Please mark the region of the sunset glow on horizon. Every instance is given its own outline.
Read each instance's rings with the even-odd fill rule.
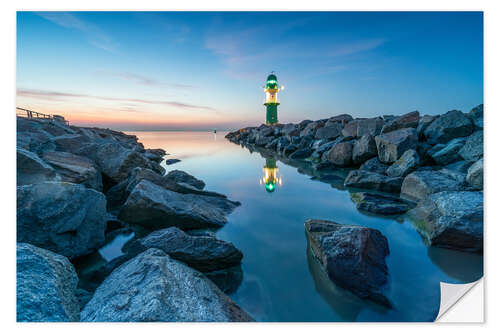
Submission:
[[[266,121],[262,88],[268,75],[273,69],[286,89],[280,97],[279,121],[283,123],[325,118],[337,114],[348,113],[356,117],[368,117],[383,114],[402,114],[416,109],[425,114],[440,114],[452,109],[466,111],[483,102],[483,48],[482,13],[478,12],[274,12],[17,12],[17,106],[45,113],[62,115],[74,125],[107,127],[122,130],[227,130],[247,126],[257,126]]]

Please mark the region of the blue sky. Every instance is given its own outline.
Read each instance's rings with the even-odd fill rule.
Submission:
[[[279,120],[284,123],[310,119],[320,119],[343,113],[361,117],[404,113],[418,109],[423,114],[440,114],[452,109],[467,111],[483,101],[483,14],[475,12],[218,12],[17,12],[17,105],[50,113],[62,114],[74,124],[104,126],[124,130],[197,129],[231,129],[263,123],[265,116],[263,84],[268,73],[274,70],[285,89],[280,95]]]

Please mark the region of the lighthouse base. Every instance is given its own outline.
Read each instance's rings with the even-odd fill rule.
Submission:
[[[266,107],[266,125],[270,125],[277,124],[278,122],[277,112],[277,108],[278,104],[273,104],[275,103],[271,104],[267,104]]]

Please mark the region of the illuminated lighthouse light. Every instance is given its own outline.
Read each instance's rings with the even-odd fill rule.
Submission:
[[[277,112],[277,108],[280,103],[278,99],[278,92],[284,88],[279,86],[278,85],[277,78],[273,71],[267,78],[266,83],[264,88],[265,94],[265,100],[264,104],[266,107],[266,125],[270,125],[277,124],[278,122]]]

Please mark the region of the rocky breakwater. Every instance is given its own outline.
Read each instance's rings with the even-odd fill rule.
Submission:
[[[18,321],[181,321],[245,321],[253,319],[231,301],[210,278],[217,283],[228,269],[242,279],[240,264],[243,254],[230,243],[218,240],[209,232],[196,233],[193,229],[222,227],[227,221],[226,216],[240,204],[227,199],[225,195],[204,190],[204,182],[180,170],[171,171],[166,175],[161,163],[166,152],[162,149],[145,149],[135,136],[107,129],[70,126],[58,121],[18,118],[17,123],[17,315]],[[136,227],[141,229],[141,239],[133,241],[132,250],[107,263],[95,288],[81,289],[79,271],[72,266],[83,258],[94,255],[112,236],[123,230],[131,230]],[[171,229],[155,231],[167,227]]]
[[[358,209],[378,214],[404,214],[407,210],[417,209],[408,214],[426,242],[433,246],[441,246],[458,250],[482,252],[483,232],[483,104],[466,113],[456,110],[433,116],[422,115],[417,110],[398,116],[385,116],[370,118],[357,118],[344,114],[316,121],[306,120],[296,124],[278,124],[271,126],[247,127],[227,134],[226,139],[253,149],[264,149],[273,153],[283,161],[300,160],[309,163],[314,170],[348,170],[343,186],[356,192],[365,191],[351,196]],[[465,208],[462,204],[454,210],[446,202],[458,202],[459,198],[475,198],[468,202],[474,213],[464,214]],[[440,197],[442,203],[429,208],[429,200]],[[433,212],[423,215],[423,210]],[[372,194],[367,192],[385,192]]]

